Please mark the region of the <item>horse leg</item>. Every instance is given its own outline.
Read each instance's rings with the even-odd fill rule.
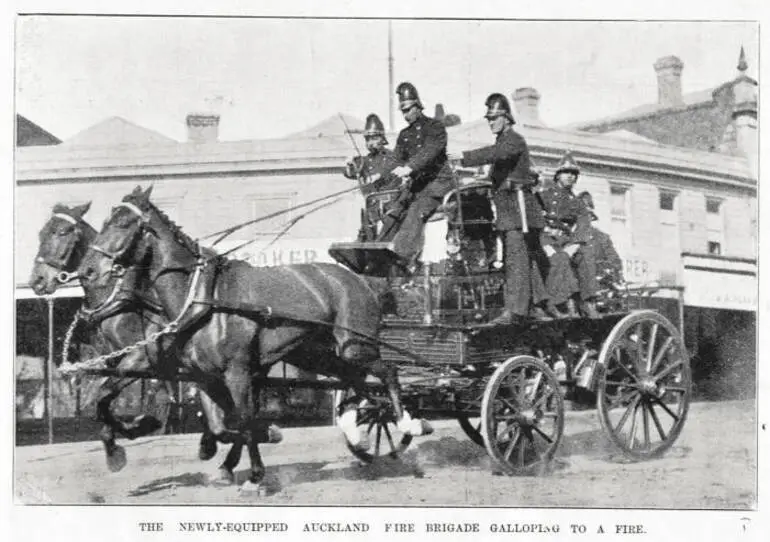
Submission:
[[[425,436],[433,433],[433,428],[426,420],[419,418],[412,419],[408,411],[404,409],[401,400],[400,387],[397,374],[397,369],[391,364],[380,360],[374,364],[373,372],[383,383],[387,390],[393,405],[394,412],[398,427],[402,431],[413,436]]]
[[[123,423],[115,418],[110,407],[115,398],[129,385],[136,381],[136,379],[127,380],[123,379],[116,380],[109,378],[102,384],[100,392],[107,393],[97,401],[97,419],[103,422],[103,426],[99,434],[105,448],[108,467],[112,472],[116,472],[125,467],[127,461],[125,451],[122,447],[115,442],[116,433],[127,437],[132,440],[150,433],[160,428],[160,421],[150,416],[139,416],[129,424]]]
[[[240,433],[228,430],[225,425],[225,410],[210,397],[209,390],[201,389],[200,399],[205,420],[204,429],[201,439],[199,450],[199,457],[203,460],[209,459],[216,454],[216,441],[218,440],[224,443],[231,443],[231,448],[224,461],[218,469],[217,476],[209,480],[215,485],[231,485],[234,481],[234,470],[240,461],[245,440]]]

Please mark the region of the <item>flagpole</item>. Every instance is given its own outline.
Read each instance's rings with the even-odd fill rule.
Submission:
[[[394,97],[393,63],[394,63],[392,48],[392,22],[390,19],[388,22],[388,82],[389,90],[388,88],[389,96],[389,131],[393,132],[395,128],[394,125]]]

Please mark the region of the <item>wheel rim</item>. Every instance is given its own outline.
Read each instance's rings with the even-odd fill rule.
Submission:
[[[508,360],[497,369],[488,383],[482,403],[482,433],[487,451],[492,459],[505,473],[513,474],[525,473],[546,464],[554,455],[562,438],[564,420],[563,400],[556,377],[546,364],[532,356],[518,356]]]
[[[370,444],[369,450],[361,450],[351,445],[345,435],[345,439],[348,448],[353,455],[363,462],[370,464],[384,457],[396,458],[404,452],[410,444],[413,437],[400,431],[397,426],[391,402],[383,397],[365,396],[367,397],[356,396],[343,400],[346,402],[353,401],[357,402],[357,426],[365,432]]]
[[[626,457],[637,460],[658,457],[671,447],[682,431],[689,407],[691,388],[690,365],[681,335],[667,319],[652,311],[645,311],[627,316],[617,324],[603,346],[599,361],[603,368],[598,384],[597,403],[601,423],[611,440]]]
[[[467,436],[476,444],[483,447],[485,446],[481,429],[482,425],[481,418],[476,417],[472,418],[465,415],[458,415],[457,417],[459,424]]]

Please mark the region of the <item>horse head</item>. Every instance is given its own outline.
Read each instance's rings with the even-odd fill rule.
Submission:
[[[59,204],[54,206],[51,216],[39,233],[40,244],[29,281],[29,285],[37,295],[50,295],[61,285],[77,277],[76,270],[84,256],[88,246],[96,235],[96,230],[83,220],[83,215],[90,209],[91,202],[79,206],[69,207]]]
[[[165,271],[193,268],[198,257],[197,246],[150,201],[152,186],[145,190],[137,187],[133,192],[125,196],[119,204],[113,208],[101,231],[96,237],[80,266],[79,273],[88,286],[104,293],[108,292],[116,279],[125,275],[132,281],[124,281],[123,287],[136,293],[140,290],[139,283],[143,281],[152,282]]]

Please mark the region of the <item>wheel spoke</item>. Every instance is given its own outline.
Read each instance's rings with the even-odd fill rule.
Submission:
[[[652,399],[660,406],[677,422],[679,421],[680,417],[673,412],[672,412],[670,408],[657,397],[653,396],[652,395]]]
[[[509,463],[511,455],[522,435],[520,430],[516,427],[517,430],[515,434],[511,439],[509,444],[506,449],[503,455],[505,461]]]
[[[630,383],[625,381],[617,381],[605,380],[605,384],[608,385],[613,385],[619,387],[629,388],[634,389],[639,389],[639,388],[638,384],[634,383]]]
[[[375,456],[379,456],[380,454],[380,450],[382,431],[382,426],[381,424],[377,424],[376,440],[375,449]]]
[[[621,418],[615,428],[614,431],[619,433],[621,429],[625,424],[630,414],[632,409],[635,409],[638,404],[641,396],[637,395],[633,402],[629,404]]]
[[[539,372],[536,378],[536,382],[533,387],[530,396],[525,398],[530,405],[533,402],[537,396],[537,392],[539,389],[543,379],[543,373]]]
[[[656,413],[652,404],[648,402],[647,405],[654,423],[659,434],[661,438],[664,442],[666,439],[666,435],[661,423]]]
[[[522,469],[525,465],[525,453],[527,444],[526,443],[527,440],[531,440],[531,436],[528,434],[526,434],[527,439],[521,438],[520,440],[521,444],[519,449],[518,458],[518,464]]]
[[[650,431],[649,414],[647,408],[648,401],[643,400],[641,404],[642,409],[643,431],[644,435],[644,439],[645,448],[649,448],[651,440],[650,437]]]
[[[679,367],[684,365],[684,361],[680,359],[675,362],[671,365],[666,368],[659,373],[653,376],[656,382],[660,380],[669,374],[675,369]]]
[[[677,386],[666,386],[665,388],[666,392],[672,392],[685,393],[688,391],[685,387]]]
[[[666,339],[658,352],[655,357],[649,370],[650,374],[654,373],[661,361],[673,344],[674,338],[670,336],[666,338]]]
[[[553,444],[553,439],[545,433],[537,426],[532,426],[532,429],[542,436],[541,437],[545,439],[549,444]]]
[[[554,388],[549,386],[545,392],[540,396],[532,406],[533,409],[538,409],[552,396],[554,392]]]
[[[629,371],[629,370],[622,362],[618,357],[617,361],[617,365],[628,375],[632,378],[635,383],[638,383],[638,379],[636,375]]]
[[[391,433],[387,425],[384,425],[383,428],[384,431],[387,439],[390,446],[391,450],[395,451],[396,449]]]
[[[653,354],[659,325],[658,323],[654,323],[652,328],[648,346],[648,350],[646,358],[646,371],[650,372],[653,360]]]
[[[631,426],[630,432],[628,440],[629,445],[629,449],[633,449],[635,442],[635,436],[637,428],[637,414],[640,403],[638,399],[633,410]]]
[[[636,331],[635,329],[636,337],[635,346],[636,356],[634,360],[634,365],[639,373],[642,371],[644,366],[644,355],[642,350],[643,348],[643,329],[642,322],[639,322],[636,326]]]
[[[499,396],[499,400],[507,406],[510,410],[514,412],[514,413],[518,411],[519,409],[518,407],[510,403],[507,399],[500,397]]]

